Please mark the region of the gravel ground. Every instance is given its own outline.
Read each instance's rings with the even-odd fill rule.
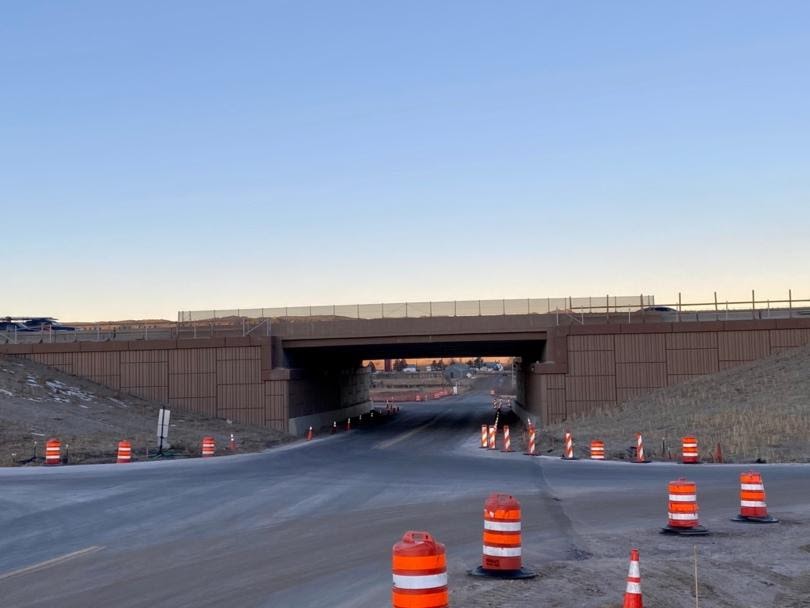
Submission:
[[[70,463],[114,462],[119,440],[128,439],[133,443],[134,459],[142,460],[155,455],[157,422],[159,404],[122,394],[102,386],[26,360],[0,357],[0,466],[41,463],[45,441],[54,436],[62,441],[63,453],[68,452]],[[177,457],[199,456],[201,438],[205,435],[212,435],[217,441],[217,454],[227,454],[230,434],[234,434],[238,452],[255,451],[294,439],[283,433],[265,428],[239,424],[176,410],[172,411],[169,437],[172,447],[171,452]],[[37,460],[29,463],[36,449]]]

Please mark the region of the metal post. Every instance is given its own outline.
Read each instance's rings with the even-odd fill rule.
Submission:
[[[642,324],[643,322],[644,324],[646,315],[645,316],[646,311],[646,307],[644,305],[644,298],[642,293],[640,296],[640,308],[642,320]]]
[[[457,301],[454,301],[454,312],[453,316],[456,317],[457,315]]]
[[[405,318],[408,318],[408,303],[406,300],[405,305]]]
[[[479,298],[478,303],[478,316],[481,316],[481,301]]]
[[[531,302],[530,298],[527,298],[527,315],[530,314],[531,314]]]
[[[382,302],[380,305],[381,317],[379,318],[385,318],[384,315],[384,305]]]
[[[788,301],[789,307],[789,318],[792,318],[792,290],[789,289]]]
[[[505,299],[502,299],[502,313],[504,317],[506,315],[505,308]]]
[[[609,295],[606,294],[606,323],[610,324],[610,302]]]
[[[432,301],[429,301],[429,317],[432,318]]]
[[[752,290],[752,319],[756,319],[756,309],[755,292],[756,291]]]
[[[715,290],[714,294],[715,316],[715,321],[719,320],[719,313],[718,306],[717,293]]]
[[[359,321],[360,317],[360,306],[358,303],[356,306],[356,317]]]
[[[678,322],[682,321],[681,320],[682,304],[682,299],[681,292],[678,292],[678,312],[676,317]]]

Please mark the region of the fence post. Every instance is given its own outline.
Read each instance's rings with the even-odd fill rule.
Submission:
[[[789,318],[792,318],[792,291],[793,290],[789,289],[788,301],[789,305]]]
[[[456,317],[457,317],[457,301],[454,300],[453,305],[454,303],[454,312],[453,316]]]
[[[481,301],[479,298],[478,303],[478,316],[481,316]]]
[[[719,321],[719,313],[718,306],[717,293],[715,290],[714,295],[714,299],[715,313],[715,321]]]
[[[530,314],[531,314],[531,302],[530,298],[527,298],[527,315]]]
[[[505,308],[505,299],[506,298],[502,299],[502,313],[504,317],[506,315]]]
[[[606,294],[606,323],[609,324],[610,322],[610,303],[609,294]]]
[[[752,290],[752,319],[756,319],[756,309],[755,292],[756,291]]]
[[[681,292],[678,292],[678,304],[677,321],[680,322],[681,320],[682,303],[682,299]]]

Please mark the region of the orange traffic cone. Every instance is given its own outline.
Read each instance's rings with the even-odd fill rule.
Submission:
[[[623,608],[643,608],[643,602],[640,582],[639,553],[637,549],[631,549],[629,569],[628,573],[624,598]]]
[[[351,418],[348,418],[346,424],[346,431],[350,431],[351,429]]]
[[[313,430],[312,426],[309,426],[308,432],[306,437],[307,441],[311,441],[313,437]]]

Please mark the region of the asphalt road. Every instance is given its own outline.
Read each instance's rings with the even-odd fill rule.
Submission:
[[[451,586],[465,584],[462,570],[476,566],[481,554],[482,503],[491,491],[512,493],[522,501],[524,562],[533,565],[588,557],[587,537],[590,532],[609,529],[626,535],[628,547],[635,534],[662,526],[666,518],[666,481],[685,475],[697,481],[702,523],[723,528],[736,525],[727,521],[737,510],[738,474],[742,466],[563,462],[556,458],[493,453],[478,448],[480,426],[493,418],[488,395],[478,393],[431,403],[406,405],[392,421],[257,454],[167,462],[1,470],[0,479],[0,604],[5,607],[189,607],[193,606],[379,608],[390,605],[390,548],[407,529],[428,530],[447,545]],[[763,465],[770,508],[790,513],[810,512],[810,465]]]

